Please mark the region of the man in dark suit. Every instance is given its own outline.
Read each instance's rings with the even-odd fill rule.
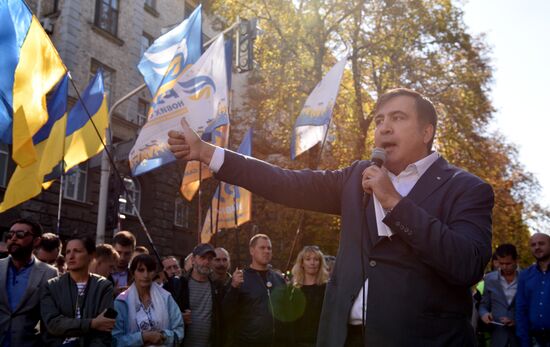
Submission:
[[[375,146],[385,149],[386,159],[383,167],[372,166],[370,161],[358,161],[346,168],[336,171],[286,170],[258,160],[215,147],[203,141],[182,121],[183,130],[169,132],[171,149],[177,158],[198,159],[210,166],[218,179],[241,186],[273,201],[293,207],[341,215],[341,229],[340,244],[334,271],[326,291],[318,338],[318,346],[474,346],[475,340],[470,320],[472,307],[470,287],[480,280],[491,255],[491,214],[494,198],[492,188],[477,177],[451,165],[431,149],[437,121],[436,113],[432,103],[419,93],[406,89],[394,89],[382,95],[375,106]]]
[[[0,260],[0,346],[4,347],[11,346],[44,346],[44,341],[35,329],[40,317],[40,290],[46,284],[48,280],[57,276],[57,270],[53,267],[40,261],[32,255],[33,249],[39,245],[42,232],[42,228],[38,223],[25,219],[13,221],[6,235],[6,240],[9,257]]]

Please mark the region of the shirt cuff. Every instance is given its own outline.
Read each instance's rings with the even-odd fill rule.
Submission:
[[[213,155],[210,162],[209,167],[209,168],[212,172],[217,173],[221,168],[224,162],[224,156],[225,152],[223,148],[219,147],[216,147]]]

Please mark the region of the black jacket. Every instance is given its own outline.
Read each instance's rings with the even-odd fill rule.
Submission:
[[[407,196],[403,198],[382,221],[395,233],[391,238],[378,236],[373,201],[368,199],[366,209],[363,203],[362,172],[371,164],[367,161],[359,161],[344,169],[332,171],[286,170],[261,161],[226,150],[223,164],[215,177],[223,181],[240,186],[272,201],[296,208],[341,215],[341,229],[338,256],[332,276],[327,285],[317,341],[317,347],[339,347],[344,345],[347,335],[350,310],[366,278],[369,279],[366,322],[365,344],[369,346],[453,346],[462,347],[475,345],[474,333],[470,322],[472,306],[470,287],[480,280],[491,255],[491,214],[494,198],[491,186],[473,175],[450,165],[442,158],[437,159],[421,177]]]
[[[164,289],[170,292],[178,305],[182,313],[186,310],[190,309],[189,282],[189,276],[191,276],[191,271],[189,274],[181,277],[175,276],[169,279],[167,283],[164,284]],[[212,318],[211,337],[212,347],[218,347],[222,345],[221,336],[221,309],[220,305],[221,301],[219,287],[209,278],[210,285],[212,292],[212,301],[213,305],[212,310]],[[184,344],[185,342],[185,334],[184,336]]]
[[[270,344],[274,341],[280,341],[285,339],[284,334],[281,328],[281,323],[272,317],[273,306],[278,304],[272,299],[274,291],[281,290],[285,290],[286,286],[284,279],[276,273],[270,270],[267,273],[267,284],[263,279],[258,271],[249,268],[244,270],[244,282],[238,289],[230,286],[223,300],[222,307],[225,320],[231,319],[235,324],[233,333],[236,346],[251,344]]]

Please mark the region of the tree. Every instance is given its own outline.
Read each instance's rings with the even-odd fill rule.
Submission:
[[[373,144],[372,110],[377,96],[389,89],[400,86],[412,88],[429,97],[437,107],[439,115],[436,149],[452,163],[478,175],[493,185],[495,192],[493,245],[510,242],[519,246],[521,254],[527,255],[526,242],[529,232],[528,220],[548,221],[548,214],[536,202],[538,187],[537,181],[518,164],[515,148],[499,135],[487,132],[494,110],[488,97],[493,76],[487,49],[482,36],[474,37],[469,34],[463,20],[463,12],[449,0],[374,1],[312,0],[291,1],[280,0],[219,0],[213,2],[212,10],[233,21],[236,17],[259,18],[264,34],[256,40],[255,53],[258,69],[250,75],[246,105],[233,115],[233,124],[255,124],[255,156],[289,168],[315,167],[319,148],[315,148],[294,163],[288,160],[290,134],[295,120],[308,94],[329,68],[344,54],[350,54],[351,69],[345,72],[320,168],[332,169],[348,165],[354,160],[368,158]],[[310,214],[303,231],[304,241],[310,243],[337,244],[339,221],[335,217]],[[280,225],[277,212],[267,216],[255,214],[254,219],[258,225]],[[275,235],[274,242],[290,243],[286,229]],[[288,209],[265,202],[267,209],[277,211],[288,218]]]

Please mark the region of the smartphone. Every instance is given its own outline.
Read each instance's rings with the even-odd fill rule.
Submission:
[[[116,319],[118,312],[112,308],[107,308],[104,314],[105,317],[108,318],[112,319]]]

